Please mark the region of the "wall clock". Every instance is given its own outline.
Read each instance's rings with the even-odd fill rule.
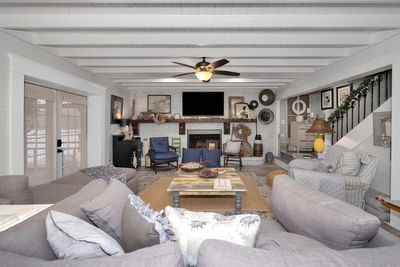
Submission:
[[[273,111],[267,108],[265,108],[261,110],[258,115],[258,118],[262,124],[270,124],[274,119],[274,115]]]
[[[275,100],[275,95],[273,91],[269,89],[265,89],[261,91],[259,95],[259,99],[260,103],[266,106],[271,105]]]

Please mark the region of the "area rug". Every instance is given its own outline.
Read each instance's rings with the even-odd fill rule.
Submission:
[[[139,194],[145,202],[150,203],[150,207],[156,210],[160,210],[164,209],[166,205],[172,205],[172,195],[166,191],[172,179],[176,174],[176,170],[160,172],[157,175],[151,172],[143,172],[139,174],[140,192]],[[244,194],[242,202],[242,212],[249,213],[256,213],[264,216],[271,211],[270,201],[271,189],[265,185],[265,178],[256,176],[253,172],[238,172],[241,177],[242,177],[248,191]],[[181,206],[190,210],[197,211],[213,211],[225,214],[232,214],[234,209],[234,198],[227,196],[197,197],[192,197],[186,196],[181,198]]]

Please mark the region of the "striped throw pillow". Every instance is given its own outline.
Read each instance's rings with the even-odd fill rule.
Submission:
[[[360,169],[361,165],[360,157],[356,152],[348,151],[346,152],[342,152],[337,165],[336,172],[343,175],[357,175]]]

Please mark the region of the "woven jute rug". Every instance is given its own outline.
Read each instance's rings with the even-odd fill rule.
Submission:
[[[181,207],[193,211],[212,211],[227,214],[233,213],[234,209],[234,196],[181,196]],[[257,186],[257,176],[250,173],[238,173],[241,175],[242,179],[246,186],[247,191],[243,194],[242,205],[242,213],[250,213],[265,214],[271,211],[270,201],[264,196]],[[163,210],[167,205],[172,206],[172,196],[171,192],[167,192],[167,189],[173,178],[175,173],[168,173],[167,177],[162,177],[154,179],[157,180],[138,194],[146,203],[149,203],[151,208],[158,211]]]

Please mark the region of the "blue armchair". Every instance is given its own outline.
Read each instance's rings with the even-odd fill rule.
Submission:
[[[220,150],[195,149],[189,149],[183,148],[183,150],[182,163],[189,162],[203,162],[205,163],[205,167],[220,167],[220,158],[221,154]]]
[[[154,169],[155,173],[157,173],[157,166],[161,165],[166,164],[169,166],[174,166],[172,167],[178,168],[178,155],[175,148],[169,145],[168,137],[156,137],[154,138],[150,138],[150,147],[149,154],[152,168]],[[176,165],[171,164],[176,161]]]

